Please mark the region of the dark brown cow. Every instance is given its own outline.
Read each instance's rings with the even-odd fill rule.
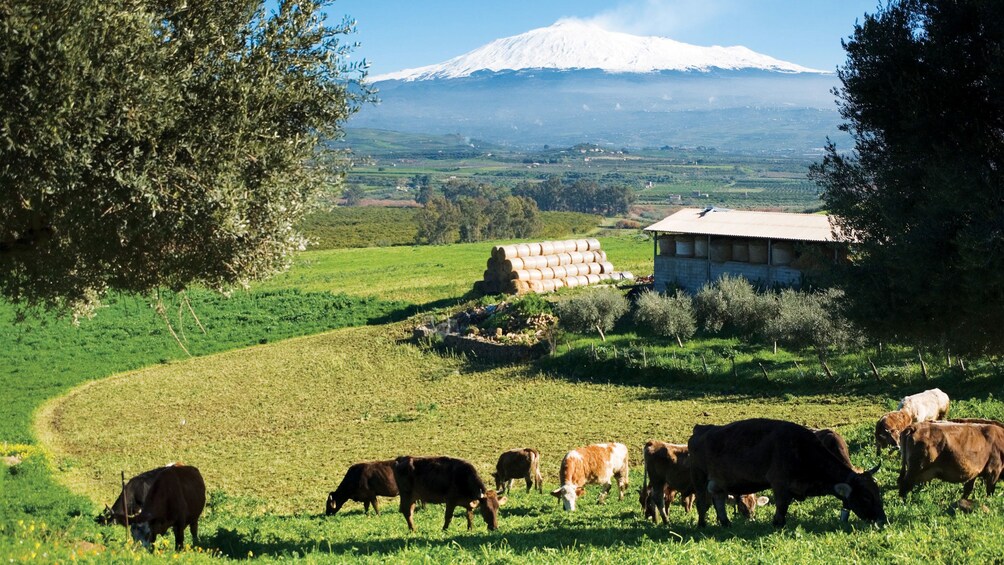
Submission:
[[[178,551],[184,548],[184,528],[189,526],[194,544],[198,541],[198,521],[205,506],[206,492],[204,480],[196,467],[175,465],[162,470],[151,486],[142,511],[131,525],[131,534],[134,540],[139,541],[148,546],[154,542],[157,536],[165,533],[169,528],[173,528],[175,537],[175,547]]]
[[[495,481],[496,488],[499,494],[510,491],[513,479],[524,479],[526,484],[526,491],[529,493],[533,487],[537,488],[538,492],[542,494],[542,486],[543,478],[539,469],[540,454],[537,450],[530,448],[512,449],[501,454],[496,465],[496,470],[492,475]]]
[[[640,501],[646,517],[655,521],[658,514],[664,524],[668,522],[668,507],[676,497],[678,491],[681,496],[681,503],[684,507],[685,512],[689,512],[694,500],[694,490],[688,461],[689,455],[686,445],[668,443],[650,439],[643,448],[644,477],[642,489],[640,493]]]
[[[914,486],[936,479],[956,483],[964,483],[962,498],[967,498],[971,493],[977,478],[983,478],[988,496],[992,494],[1004,468],[1004,428],[995,422],[984,423],[922,422],[909,426],[901,436],[902,465],[898,479],[899,494],[903,499]]]
[[[724,526],[731,525],[725,509],[727,495],[740,495],[772,488],[776,507],[773,523],[776,527],[784,526],[790,502],[812,496],[835,495],[844,503],[844,507],[866,520],[886,523],[880,491],[872,475],[878,468],[859,474],[845,461],[825,446],[811,429],[789,422],[764,419],[752,419],[735,422],[723,426],[697,425],[688,443],[692,477],[697,495],[698,526],[706,526],[706,514],[713,500],[719,523]]]
[[[413,513],[416,502],[444,503],[446,507],[443,530],[448,529],[455,507],[460,506],[465,507],[468,530],[473,528],[473,510],[478,507],[490,531],[498,528],[498,510],[506,501],[505,497],[499,498],[494,490],[487,490],[472,464],[464,460],[447,457],[421,457],[403,456],[397,458],[394,467],[394,475],[400,494],[400,509],[411,531],[415,531]]]
[[[335,515],[348,499],[364,503],[364,511],[367,515],[371,504],[375,512],[379,515],[377,496],[393,497],[399,494],[393,471],[395,462],[391,460],[356,463],[350,466],[341,482],[335,491],[330,492],[326,504],[326,515]]]
[[[127,513],[130,521],[134,520],[141,510],[144,502],[155,479],[165,469],[177,464],[171,463],[163,467],[159,467],[142,473],[129,480],[111,507],[106,506],[102,513],[96,517],[96,521],[104,526],[113,523],[125,525]]]

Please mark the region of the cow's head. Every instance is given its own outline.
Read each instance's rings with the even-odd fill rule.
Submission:
[[[335,515],[339,511],[341,506],[344,502],[339,503],[336,496],[336,492],[332,491],[327,498],[325,509],[325,514],[328,516]]]
[[[499,508],[507,502],[507,497],[498,498],[496,491],[490,491],[486,493],[482,493],[480,499],[471,501],[469,506],[472,510],[476,508],[480,509],[481,514],[487,525],[489,530],[493,531],[498,528],[498,516]]]
[[[749,519],[753,518],[758,507],[767,505],[769,502],[769,498],[765,496],[758,497],[754,494],[745,494],[738,497],[728,495],[728,502],[735,505],[737,512],[745,518]]]
[[[656,521],[657,517],[657,514],[652,495],[654,489],[650,486],[647,486],[639,488],[639,502],[643,510],[646,519]]]
[[[503,482],[499,480],[499,475],[498,471],[491,473],[492,478],[493,477],[496,488],[497,491],[501,491],[503,488]]]
[[[845,482],[836,484],[834,490],[837,497],[844,502],[844,514],[849,510],[864,520],[883,524],[887,522],[883,507],[883,503],[881,493],[873,475],[879,469],[880,464],[867,471],[860,473],[852,471]]]
[[[561,500],[565,511],[574,511],[576,508],[576,501],[578,497],[582,496],[585,492],[583,488],[570,483],[566,483],[557,489],[551,492],[551,495]]]
[[[142,543],[144,547],[148,547],[152,544],[153,534],[149,522],[143,521],[145,522],[137,522],[130,525],[131,536],[133,540]]]
[[[900,444],[900,436],[903,430],[912,424],[912,417],[904,411],[896,411],[887,413],[880,418],[876,424],[875,432],[876,450],[880,453],[883,448],[894,448],[898,449]]]

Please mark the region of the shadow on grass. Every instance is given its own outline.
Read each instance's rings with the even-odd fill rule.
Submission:
[[[770,525],[770,515],[753,522],[737,520],[727,529],[714,523],[713,512],[709,516],[709,527],[696,528],[696,516],[693,512],[682,519],[679,514],[668,525],[652,524],[635,515],[622,518],[624,525],[585,526],[577,524],[566,527],[556,526],[534,531],[506,531],[504,515],[500,530],[493,532],[487,531],[483,523],[476,519],[474,531],[466,533],[463,519],[458,515],[450,529],[455,535],[432,539],[422,537],[422,529],[416,534],[408,533],[402,519],[396,535],[382,539],[343,540],[339,541],[290,539],[255,539],[258,528],[253,526],[246,532],[224,527],[202,540],[200,545],[217,549],[226,557],[239,559],[246,558],[251,553],[257,556],[303,556],[316,552],[338,555],[378,554],[389,556],[414,547],[455,547],[476,554],[487,547],[504,545],[518,554],[583,546],[607,548],[612,545],[637,546],[651,542],[678,543],[708,540],[719,542],[738,540],[750,542],[779,531],[799,531],[799,535],[808,534],[828,534],[842,531],[852,536],[855,530],[871,526],[853,519],[848,523],[842,523],[828,512],[816,512],[796,517],[789,515],[788,526],[779,530]]]

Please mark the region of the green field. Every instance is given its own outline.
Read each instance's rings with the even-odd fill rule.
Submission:
[[[878,476],[891,524],[880,531],[854,518],[847,524],[838,523],[839,502],[832,496],[794,504],[786,529],[770,527],[771,506],[761,510],[754,521],[696,529],[696,515],[674,506],[669,527],[646,524],[636,504],[641,444],[651,438],[684,442],[695,422],[722,423],[746,417],[767,416],[838,429],[849,441],[855,465],[870,466],[877,461],[870,437],[875,419],[904,394],[937,385],[953,397],[952,416],[1004,417],[1004,405],[993,398],[1002,377],[994,363],[968,359],[966,372],[929,358],[931,377],[924,381],[912,350],[893,346],[831,358],[834,380],[826,378],[811,354],[771,350],[722,338],[698,338],[680,348],[670,341],[635,333],[626,321],[605,341],[571,334],[558,339],[558,354],[535,363],[490,367],[459,356],[433,352],[406,341],[412,322],[398,320],[418,312],[441,311],[462,300],[488,259],[490,244],[344,249],[304,253],[290,272],[230,301],[193,292],[192,303],[209,332],[205,337],[188,320],[183,328],[196,359],[186,358],[142,299],[118,299],[77,330],[58,320],[5,334],[5,343],[19,344],[0,353],[5,416],[0,427],[1,455],[20,453],[23,463],[0,468],[0,556],[15,561],[218,561],[220,557],[272,561],[304,556],[310,562],[766,562],[990,562],[1004,554],[1004,544],[992,533],[1004,526],[1004,503],[977,490],[976,501],[988,507],[971,515],[950,515],[949,506],[961,493],[960,485],[931,484],[902,504],[894,490],[898,461],[889,454]],[[598,507],[593,486],[576,514],[564,514],[551,496],[514,492],[501,513],[501,528],[489,533],[478,517],[471,533],[460,518],[442,533],[442,506],[431,505],[417,514],[418,534],[409,534],[393,500],[382,500],[382,516],[363,517],[361,505],[350,503],[336,518],[323,517],[323,502],[350,462],[405,454],[447,454],[470,459],[486,479],[500,451],[523,445],[541,449],[546,488],[554,488],[561,454],[576,445],[613,439],[630,445],[634,465],[629,497]],[[128,547],[124,528],[98,528],[90,518],[116,495],[120,470],[132,474],[174,459],[199,467],[207,480],[210,503],[200,525],[201,547],[177,556],[163,543],[153,555]],[[616,268],[643,274],[651,272],[651,241],[622,236],[600,240]],[[867,357],[877,361],[881,381],[872,376]],[[356,326],[281,341],[342,326]]]

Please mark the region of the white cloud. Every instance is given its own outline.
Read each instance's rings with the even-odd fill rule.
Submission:
[[[698,28],[714,20],[728,11],[728,7],[735,0],[634,0],[620,3],[615,7],[588,18],[564,18],[564,20],[577,20],[596,25],[611,31],[617,31],[639,35],[671,36],[684,30]]]

